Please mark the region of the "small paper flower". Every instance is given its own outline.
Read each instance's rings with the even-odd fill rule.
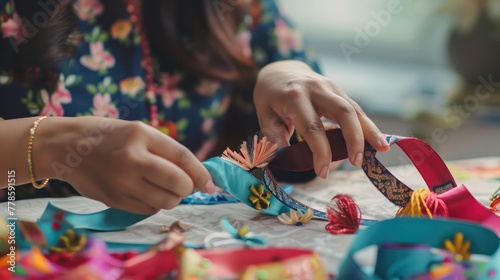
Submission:
[[[238,239],[242,239],[247,236],[250,232],[250,228],[247,226],[243,226],[239,229],[238,229],[237,233],[237,237]]]
[[[77,252],[81,250],[85,247],[86,243],[86,236],[82,234],[83,235],[78,235],[74,230],[68,229],[65,234],[61,235],[59,238],[58,245],[50,248],[50,251],[53,252],[59,253],[64,252],[72,253]]]
[[[458,261],[469,260],[471,255],[470,252],[471,242],[468,240],[464,242],[464,238],[463,233],[459,232],[455,234],[453,242],[450,240],[445,240],[444,245],[445,249],[455,254],[456,256],[456,260]]]
[[[249,138],[249,140],[242,143],[239,151],[233,151],[228,148],[224,151],[221,157],[223,159],[231,162],[239,166],[248,171],[251,171],[256,168],[261,168],[265,167],[272,158],[279,148],[277,145],[268,140],[266,136],[259,134]]]
[[[285,214],[287,213],[283,213],[277,217],[284,224],[290,225],[301,226],[304,224],[308,223],[311,219],[313,215],[313,211],[309,208],[308,209],[305,213],[300,212],[302,211],[291,210],[289,215]]]
[[[193,226],[182,223],[180,222],[182,221],[178,220],[174,222],[169,226],[164,225],[160,227],[160,233],[166,233],[174,231],[177,231],[181,233],[185,232],[193,228]]]
[[[258,184],[257,186],[253,185],[250,188],[250,192],[252,193],[249,197],[249,199],[257,210],[261,211],[261,210],[269,208],[270,204],[269,200],[268,200],[271,196],[270,192],[265,190],[263,184]]]

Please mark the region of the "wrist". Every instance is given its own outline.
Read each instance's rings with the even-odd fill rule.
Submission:
[[[58,117],[49,117],[40,123],[35,133],[35,138],[33,144],[33,167],[36,180],[51,179],[63,179],[58,177],[54,166],[60,163],[64,163],[60,160],[65,158],[61,155],[64,151],[63,139],[65,138],[62,134],[69,131],[71,127],[70,122],[70,118]]]
[[[274,70],[280,70],[289,71],[295,69],[307,70],[311,70],[310,66],[304,62],[299,60],[284,60],[280,61],[272,62],[261,69],[265,71],[269,69]]]

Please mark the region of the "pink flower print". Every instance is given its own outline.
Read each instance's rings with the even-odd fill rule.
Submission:
[[[17,39],[20,37],[22,29],[21,26],[21,20],[18,14],[14,13],[12,18],[9,18],[6,14],[0,15],[1,25],[1,30],[3,37],[3,38],[12,37],[15,39]]]
[[[219,112],[221,115],[225,113],[227,110],[231,102],[231,96],[228,94],[226,94],[222,100],[219,108]]]
[[[159,89],[162,96],[162,100],[164,105],[167,107],[171,107],[175,101],[176,100],[183,95],[183,94],[182,90],[177,87],[177,83],[181,80],[181,76],[177,74],[175,75],[171,75],[163,73],[162,75],[161,73],[161,84]]]
[[[70,93],[65,87],[64,82],[59,82],[57,90],[53,94],[49,96],[48,92],[45,90],[41,90],[41,96],[42,100],[45,104],[41,111],[39,115],[42,116],[64,116],[64,110],[61,104],[67,104],[71,102],[72,98]]]
[[[110,94],[105,93],[107,94],[96,94],[94,97],[93,102],[94,108],[93,112],[94,116],[117,118],[119,117],[119,113],[117,109],[114,104],[111,103],[111,98]]]
[[[277,37],[278,43],[277,41],[277,46],[279,53],[283,56],[289,56],[291,51],[291,50],[298,51],[303,49],[301,38],[295,33],[293,29],[291,29],[283,19],[276,19],[275,22],[275,33]]]
[[[211,95],[215,93],[220,87],[221,86],[220,82],[206,79],[200,79],[199,83],[196,88],[197,93],[201,95]]]
[[[204,142],[199,150],[195,152],[195,156],[201,161],[205,160],[210,152],[212,151],[215,146],[216,142],[216,138],[214,138]]]
[[[90,55],[85,55],[81,57],[80,61],[82,65],[93,71],[104,70],[111,68],[115,65],[115,60],[114,56],[104,49],[104,46],[102,42],[95,42],[90,44]]]
[[[214,123],[214,119],[212,118],[205,118],[202,124],[202,132],[206,134],[207,134],[212,130]]]
[[[251,42],[251,34],[248,30],[244,30],[237,35],[237,41],[242,48],[243,55],[247,57],[250,57],[252,53],[250,42]]]
[[[77,15],[81,20],[85,21],[90,20],[90,21],[94,20],[96,16],[97,16],[103,13],[104,8],[103,4],[98,0],[78,0],[74,5],[74,10]]]

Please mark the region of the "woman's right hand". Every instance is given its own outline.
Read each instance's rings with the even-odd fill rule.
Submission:
[[[96,117],[77,117],[75,118],[48,118],[39,126],[33,149],[35,174],[66,181],[83,195],[100,201],[108,206],[137,213],[150,214],[155,213],[161,209],[169,209],[177,206],[181,198],[190,195],[195,188],[212,194],[216,189],[208,172],[197,158],[184,146],[154,128],[143,123]]]

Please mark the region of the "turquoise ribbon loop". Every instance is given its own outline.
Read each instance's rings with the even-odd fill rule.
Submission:
[[[97,212],[84,214],[69,212],[58,207],[49,202],[40,219],[48,221],[54,220],[54,216],[59,213],[63,213],[64,221],[69,224],[75,229],[83,229],[95,231],[120,231],[151,216],[149,215],[145,215],[137,214],[117,209],[110,208]]]
[[[397,261],[392,257],[378,257],[377,262],[377,274],[363,267],[355,260],[354,255],[359,251],[371,245],[381,246],[385,244],[427,245],[433,248],[442,248],[445,240],[453,240],[455,233],[461,232],[466,239],[471,241],[470,253],[474,254],[490,256],[489,262],[482,269],[482,274],[476,279],[500,279],[500,243],[500,239],[493,231],[480,225],[454,220],[450,220],[419,218],[396,218],[389,220],[382,221],[358,232],[340,265],[339,273],[335,279],[347,279],[351,280],[362,279],[385,279],[391,271],[407,273],[409,270],[413,275],[427,273],[426,269],[436,260],[432,254],[420,254],[421,258],[412,258],[412,262],[408,264],[408,258],[403,258]],[[404,265],[408,265],[407,269],[403,269]]]

